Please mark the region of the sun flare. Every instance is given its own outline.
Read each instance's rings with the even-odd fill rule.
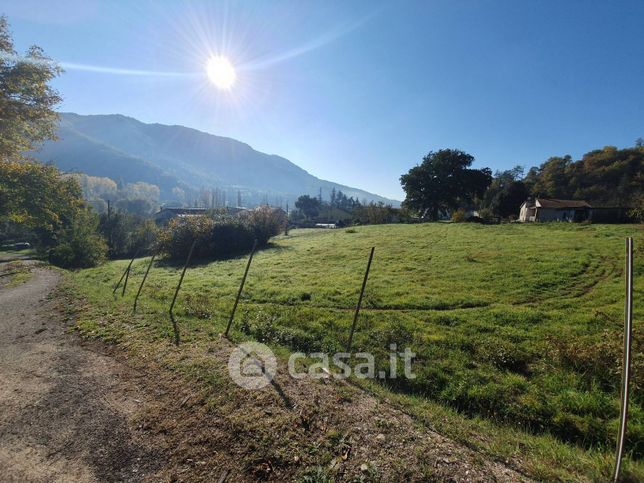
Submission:
[[[225,56],[216,56],[209,59],[206,65],[206,71],[209,79],[218,89],[227,90],[231,89],[235,82],[237,77],[235,69],[231,62]]]

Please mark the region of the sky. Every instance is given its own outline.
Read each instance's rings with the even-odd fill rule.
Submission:
[[[147,122],[183,125],[246,142],[257,150],[286,157],[314,175],[400,200],[404,198],[398,179],[429,152],[444,148],[462,149],[475,157],[474,166],[502,170],[518,165],[537,166],[552,156],[570,154],[576,159],[588,151],[608,145],[631,147],[644,131],[644,1],[541,0],[350,1],[318,0],[209,2],[58,0],[0,0],[0,13],[7,14],[18,52],[35,43],[66,69],[52,84],[65,98],[59,110],[88,114],[120,113]],[[238,79],[230,90],[218,90],[206,76],[206,61],[214,55],[226,56],[235,67]]]

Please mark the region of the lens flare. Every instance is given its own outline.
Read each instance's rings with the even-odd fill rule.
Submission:
[[[231,89],[235,82],[237,75],[234,67],[230,61],[226,57],[220,56],[216,56],[209,59],[206,65],[206,71],[209,79],[218,89],[227,90]]]

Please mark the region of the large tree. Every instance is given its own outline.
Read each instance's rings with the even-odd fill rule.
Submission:
[[[318,198],[314,198],[308,195],[303,195],[298,198],[295,204],[296,208],[300,210],[306,218],[314,218],[318,216],[321,207],[321,203]]]
[[[406,196],[403,206],[419,213],[424,217],[434,220],[438,219],[440,211],[456,209],[463,205],[472,203],[474,199],[482,196],[492,179],[491,171],[487,168],[480,169],[471,169],[470,167],[474,160],[473,156],[457,149],[443,149],[426,155],[421,164],[411,169],[408,173],[401,176],[400,181]]]
[[[19,56],[15,50],[9,30],[7,18],[1,15],[0,20],[0,160],[9,160],[18,158],[26,151],[32,150],[42,141],[54,138],[58,116],[53,109],[61,100],[60,95],[48,84],[52,79],[61,73],[61,69],[45,55],[42,49],[36,46],[30,47],[24,56]]]
[[[521,205],[529,196],[529,191],[525,184],[521,179],[523,176],[523,169],[520,165],[509,170],[503,171],[497,171],[491,184],[484,194],[482,206],[491,210],[497,216],[507,218],[518,215],[519,209]]]

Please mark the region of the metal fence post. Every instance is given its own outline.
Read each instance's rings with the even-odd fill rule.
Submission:
[[[238,303],[243,290],[243,289],[252,260],[258,244],[257,239],[254,242],[242,279],[240,285],[231,313],[224,335],[227,337],[232,324]]]
[[[374,253],[375,247],[372,247],[364,277],[359,298],[354,315],[348,342],[346,353],[351,351],[353,337],[361,306],[362,301],[367,282],[370,269]]]
[[[125,279],[122,291],[122,297],[124,296],[126,289],[129,276],[131,269],[131,267],[134,261],[138,255],[140,250],[138,248],[129,264],[127,269],[125,273]]]
[[[627,427],[630,375],[631,353],[632,322],[633,302],[633,239],[630,237],[626,239],[626,287],[625,308],[624,331],[624,343],[622,369],[620,412],[620,422],[617,440],[616,449],[615,467],[613,477],[613,481],[618,481],[620,471],[626,433]]]
[[[156,256],[156,254],[153,254],[150,261],[143,278],[141,282],[136,295],[135,298],[133,306],[133,313],[136,313],[137,306],[138,300],[145,282],[147,278],[153,263]]]
[[[115,294],[121,283],[126,275],[127,274],[129,274],[129,272],[138,252],[137,252],[131,260],[119,280],[115,286],[113,290],[113,294]]]
[[[173,314],[173,309],[181,286],[188,266],[190,262],[197,240],[194,240],[192,244],[184,266],[177,286],[175,291],[174,296],[169,309],[169,313],[173,326],[174,333],[175,339],[175,345],[179,345],[180,341],[180,337],[177,324]]]

